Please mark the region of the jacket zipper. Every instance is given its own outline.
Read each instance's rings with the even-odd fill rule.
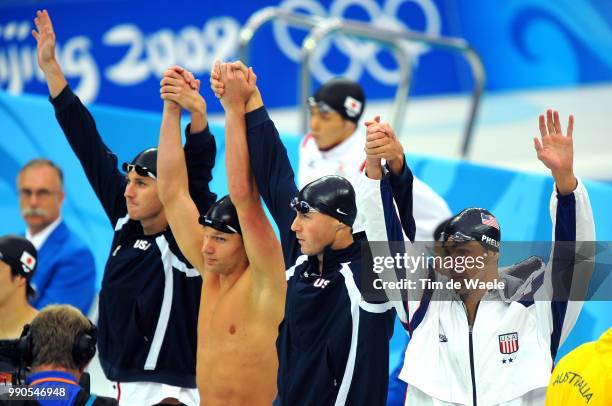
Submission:
[[[473,406],[477,406],[477,397],[475,375],[474,357],[473,350],[473,325],[475,322],[471,325],[469,323],[467,308],[462,301],[463,309],[464,309],[469,330],[469,345],[470,367],[471,372],[472,392]]]
[[[476,390],[475,371],[474,364],[473,349],[472,326],[470,326],[469,329],[469,346],[470,364],[471,374],[472,388],[473,402],[473,406],[477,406],[477,395]]]

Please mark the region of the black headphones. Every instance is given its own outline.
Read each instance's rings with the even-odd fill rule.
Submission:
[[[72,349],[72,356],[73,360],[80,368],[86,365],[94,356],[96,352],[97,336],[97,328],[89,319],[90,327],[86,330],[79,332],[75,338]],[[26,324],[23,329],[22,333],[17,344],[17,348],[21,363],[25,367],[30,367],[33,362],[33,346],[31,328],[31,324]]]

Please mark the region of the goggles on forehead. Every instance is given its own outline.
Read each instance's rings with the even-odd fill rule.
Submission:
[[[199,223],[204,226],[209,226],[219,231],[232,234],[235,233],[240,233],[235,228],[223,222],[213,218],[206,216],[199,216]]]
[[[123,171],[127,173],[131,172],[132,170],[136,172],[138,175],[146,177],[151,177],[152,179],[156,179],[156,175],[150,171],[147,167],[136,164],[132,164],[124,163],[122,167]]]
[[[310,107],[317,107],[318,112],[321,113],[328,113],[335,112],[336,110],[330,106],[330,105],[323,101],[316,101],[314,97],[310,96],[312,97],[308,97],[307,101]]]
[[[447,233],[442,233],[442,241],[448,241],[452,238],[453,243],[454,242],[460,242],[477,241],[477,239],[473,237],[458,231],[450,235],[445,234]]]
[[[443,232],[439,240],[442,244],[442,248],[444,255],[451,255],[450,247],[454,245],[448,243],[463,243],[471,241],[477,241],[475,238],[465,234],[458,231],[449,235]]]
[[[316,210],[310,206],[308,202],[301,200],[300,201],[298,197],[295,197],[291,200],[290,205],[291,209],[292,209],[299,213],[304,214],[311,212],[317,212],[317,210]]]

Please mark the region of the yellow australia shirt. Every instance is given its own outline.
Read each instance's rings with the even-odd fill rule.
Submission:
[[[591,406],[612,405],[612,327],[602,334],[598,341],[583,344],[562,358],[553,371],[546,394],[546,406],[572,405],[587,405]]]

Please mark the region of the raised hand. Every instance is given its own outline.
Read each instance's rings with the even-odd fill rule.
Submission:
[[[196,90],[199,94],[200,88],[200,80],[195,78],[192,72],[189,71],[180,66],[176,65],[168,69],[174,69],[177,73],[181,74],[186,83],[188,83],[192,89]]]
[[[388,123],[380,123],[380,117],[376,116],[372,121],[366,121],[366,138],[365,151],[368,158],[385,159],[393,173],[399,174],[403,168],[404,162],[404,152],[403,147],[397,138],[393,130]]]
[[[42,11],[38,10],[34,21],[37,30],[32,30],[32,34],[37,42],[37,57],[39,66],[43,72],[52,65],[56,63],[55,58],[55,49],[56,41],[52,23],[47,10]]]
[[[567,136],[563,135],[558,112],[550,109],[546,113],[546,120],[543,114],[539,116],[539,126],[541,137],[541,141],[536,137],[534,137],[534,143],[538,159],[553,172],[560,171],[573,171],[573,130],[574,118],[571,114],[569,118],[567,132]]]
[[[222,99],[225,92],[225,86],[221,72],[221,63],[217,60],[211,71],[210,80],[210,85],[213,92],[217,98]],[[246,104],[246,112],[249,112],[263,106],[263,101],[260,93],[256,85],[255,88]],[[256,77],[252,68],[247,68],[242,62],[238,61],[229,64],[233,69],[242,71],[247,79],[247,83],[251,81],[251,75],[256,81]]]
[[[221,102],[225,110],[236,109],[246,110],[246,105],[256,90],[256,76],[251,68],[247,68],[242,62],[236,62],[232,63],[225,63],[220,66],[221,75],[220,79],[224,86]]]
[[[372,120],[368,120],[364,122],[364,126],[365,124],[366,128],[368,128],[373,125],[376,124],[380,124],[380,116],[376,115]]]
[[[558,190],[562,194],[566,194],[570,193],[575,189],[577,182],[573,170],[573,131],[574,119],[573,114],[569,116],[567,131],[567,135],[565,137],[562,130],[558,112],[548,108],[546,115],[546,119],[544,115],[539,115],[539,127],[541,136],[541,140],[534,136],[534,145],[538,158],[546,167],[550,169],[557,185]]]
[[[372,179],[382,179],[382,161],[380,157],[376,157],[368,153],[368,149],[367,145],[373,138],[378,136],[379,134],[386,137],[386,135],[382,132],[376,130],[383,130],[380,126],[380,116],[375,116],[373,119],[364,123],[366,127],[366,144],[364,147],[366,154],[366,166],[365,171],[367,176]]]
[[[205,113],[206,108],[206,104],[203,97],[199,94],[200,81],[194,77],[192,73],[179,66],[175,66],[166,70],[160,84],[160,90],[161,98],[165,101],[170,101],[192,113]]]
[[[221,65],[220,61],[216,61],[211,71],[210,80],[211,89],[215,95],[219,99],[223,96],[224,92],[224,85],[221,79]]]
[[[210,80],[211,89],[217,98],[222,98],[225,91],[225,85],[222,80],[221,75],[221,67],[222,65],[220,61],[215,61],[215,62],[211,71]],[[241,70],[247,78],[249,74],[249,69],[240,61],[234,61],[236,62],[223,64],[224,65],[229,65],[232,69],[236,69]]]
[[[56,98],[62,91],[68,85],[60,66],[56,59],[55,54],[56,37],[50,17],[46,10],[42,11],[38,10],[34,22],[37,30],[32,30],[32,34],[37,42],[37,56],[38,64],[45,77],[51,98]]]

